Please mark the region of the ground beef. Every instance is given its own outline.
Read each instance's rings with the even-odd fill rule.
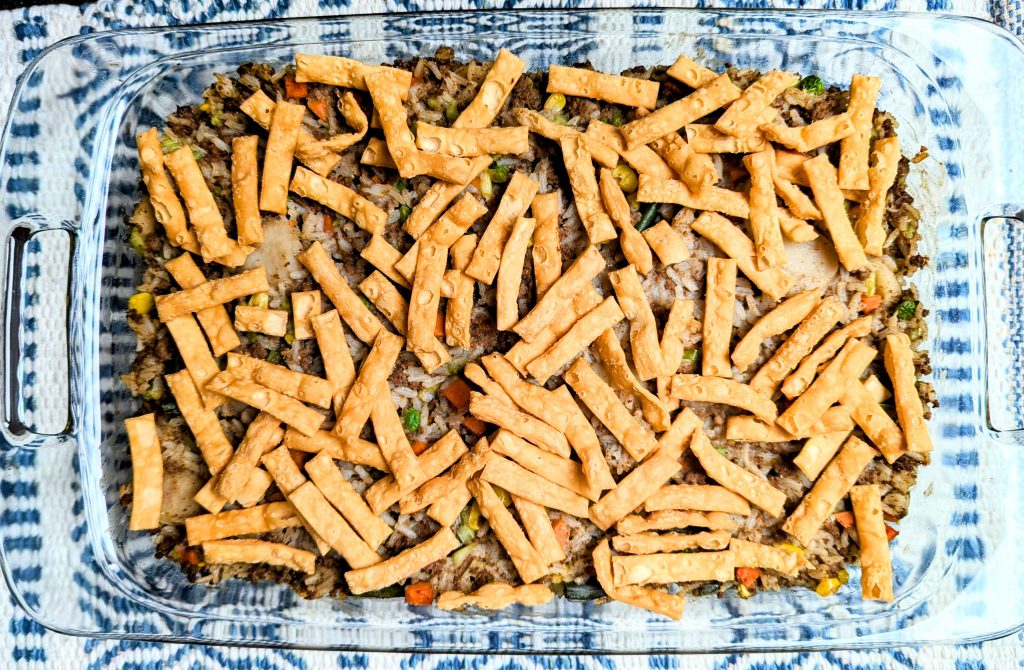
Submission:
[[[509,99],[508,107],[511,109],[522,108],[537,110],[541,108],[544,100],[544,94],[543,89],[545,76],[541,73],[530,73],[520,78],[514,87]]]
[[[569,118],[579,118],[585,121],[586,120],[597,118],[600,116],[601,105],[597,102],[589,99],[570,96],[567,96],[567,101],[565,109],[565,115]]]
[[[826,95],[822,95],[819,99],[811,108],[810,113],[811,121],[817,121],[834,116],[845,111],[849,103],[849,95],[848,91],[841,90],[832,86]]]

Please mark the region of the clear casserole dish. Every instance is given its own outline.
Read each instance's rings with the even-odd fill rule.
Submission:
[[[867,647],[981,640],[1008,634],[1024,623],[1024,603],[1003,593],[1024,566],[1019,548],[1024,540],[1020,397],[1022,241],[1019,196],[1014,187],[1024,168],[1024,131],[1017,91],[1006,89],[1024,67],[1024,50],[1012,36],[985,22],[931,14],[641,10],[447,13],[295,20],[117,32],[71,38],[45,51],[20,78],[0,147],[0,232],[5,238],[3,395],[0,452],[0,562],[13,596],[29,616],[55,631],[83,636],[305,648],[480,652],[680,652]],[[588,59],[601,71],[670,63],[683,51],[709,67],[777,68],[818,74],[827,82],[846,82],[855,71],[883,77],[879,106],[897,117],[905,150],[927,146],[929,157],[912,172],[911,192],[922,211],[924,248],[932,263],[914,276],[928,315],[934,385],[941,403],[929,425],[936,447],[932,464],[922,469],[909,514],[893,547],[897,599],[891,604],[862,602],[856,586],[825,599],[806,589],[690,601],[684,621],[673,623],[625,607],[559,599],[537,609],[513,608],[488,617],[409,608],[399,599],[300,600],[287,586],[232,581],[213,587],[190,583],[175,564],[154,557],[151,536],[127,532],[127,515],[117,498],[131,475],[122,420],[133,413],[132,397],[117,379],[134,355],[134,339],[123,317],[139,273],[122,228],[139,193],[134,138],[138,129],[156,124],[185,100],[196,100],[214,75],[248,61],[289,62],[296,51],[337,54],[373,63],[432,53],[441,45],[453,46],[457,57],[487,59],[506,46],[536,68]],[[68,275],[66,310],[54,309],[42,319],[66,326],[66,350],[59,361],[49,360],[55,343],[39,320],[40,246],[57,236],[65,249]],[[68,395],[67,425],[48,427],[37,424],[39,404]],[[46,384],[38,370],[67,366],[67,383]]]

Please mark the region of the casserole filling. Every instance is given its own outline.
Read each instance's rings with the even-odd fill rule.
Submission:
[[[710,71],[682,56],[674,65],[607,75],[582,64],[537,73],[504,49],[494,63],[460,62],[445,48],[433,56],[374,67],[344,58],[298,54],[295,66],[243,65],[234,76],[218,75],[198,105],[184,106],[138,140],[144,194],[129,221],[129,242],[145,263],[143,279],[127,308],[139,351],[123,382],[140,398],[149,433],[132,450],[152,460],[156,426],[163,476],[138,476],[121,497],[127,507],[147,503],[131,527],[155,532],[158,552],[180,563],[190,578],[208,584],[231,578],[284,581],[305,597],[403,594],[412,605],[499,607],[547,602],[543,591],[577,599],[610,598],[679,618],[685,597],[805,586],[827,596],[841,587],[863,548],[864,598],[893,599],[888,544],[907,509],[917,467],[929,460],[928,409],[933,405],[923,308],[908,278],[928,261],[918,253],[919,217],[905,186],[912,160],[901,155],[894,118],[875,107],[881,81],[855,74],[847,90],[785,72]]]

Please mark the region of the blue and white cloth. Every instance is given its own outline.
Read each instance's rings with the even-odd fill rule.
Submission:
[[[580,657],[576,658],[381,654],[344,654],[157,644],[129,641],[103,641],[61,636],[46,630],[23,614],[0,583],[0,638],[0,668],[36,669],[93,668],[261,668],[273,669],[366,668],[440,669],[468,667],[484,670],[514,668],[613,668],[766,670],[864,668],[953,668],[960,670],[1024,668],[1024,633],[993,642],[952,647],[900,648],[871,651],[787,654],[729,655],[701,657],[683,656]],[[179,0],[144,0],[134,3],[105,0],[80,7],[56,6],[0,11],[0,72],[9,73],[0,80],[0,101],[10,100],[15,82],[13,75],[48,45],[75,34],[121,28],[288,17],[432,10],[558,6],[562,3],[551,0],[253,0],[210,0],[190,3]],[[686,0],[682,6],[740,6],[919,11],[938,11],[993,19],[1019,35],[1024,34],[1024,13],[1018,0],[754,0],[727,0],[720,2]],[[46,311],[48,302],[64,300],[49,287],[63,287],[62,263],[46,261],[48,252],[61,259],[67,252],[62,249],[43,250],[31,291],[41,296],[37,308]],[[571,0],[572,7],[650,5],[650,0]],[[33,370],[41,384],[66,378],[66,369]],[[47,424],[47,412],[62,420],[64,407],[34,407],[37,424]],[[62,357],[40,355],[37,360],[59,361]],[[39,347],[60,346],[40,338]],[[5,112],[0,108],[0,126]]]

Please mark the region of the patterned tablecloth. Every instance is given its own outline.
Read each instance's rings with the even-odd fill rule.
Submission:
[[[442,668],[681,668],[765,669],[898,668],[954,668],[961,670],[1024,668],[1024,633],[990,643],[949,647],[887,649],[880,651],[680,657],[653,656],[566,658],[544,657],[475,657],[275,651],[91,640],[61,636],[43,629],[18,610],[0,582],[0,621],[8,624],[0,628],[0,667],[52,669],[63,668]],[[558,6],[551,0],[268,0],[210,0],[186,3],[180,0],[144,0],[134,3],[105,0],[80,7],[56,6],[0,11],[0,101],[10,100],[17,72],[49,44],[74,34],[138,26],[151,26],[266,18],[424,10]],[[844,9],[938,11],[990,18],[1020,35],[1024,34],[1024,11],[1019,0],[754,0],[727,0],[719,2],[683,0],[682,5],[711,6],[806,7]],[[34,281],[46,305],[46,287],[63,286],[59,263],[47,263],[45,257],[39,264],[42,274]],[[616,0],[572,0],[571,7],[649,5],[654,3]],[[36,370],[39,378],[66,379],[65,370]],[[45,423],[45,415],[36,420]]]

